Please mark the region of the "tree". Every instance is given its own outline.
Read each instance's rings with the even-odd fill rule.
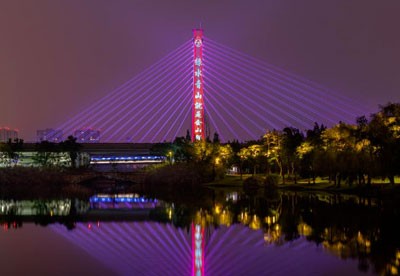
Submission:
[[[212,160],[214,160],[216,156],[215,155],[215,150],[212,143],[208,142],[209,141],[200,140],[193,143],[194,148],[193,155],[193,159],[196,163],[211,164]]]
[[[167,150],[167,154],[173,153],[173,157],[175,162],[188,162],[192,159],[193,151],[193,145],[191,142],[191,140],[183,137],[177,137]]]
[[[310,181],[311,176],[313,180],[313,184],[315,184],[315,171],[313,163],[315,155],[315,151],[316,151],[313,145],[308,141],[303,141],[296,149],[296,155],[300,162],[299,166],[300,170],[300,175],[309,179],[309,183],[311,182]]]
[[[371,120],[368,126],[368,132],[369,138],[373,146],[376,148],[375,153],[376,157],[380,164],[379,168],[382,175],[388,177],[391,184],[394,185],[394,176],[400,173],[400,169],[398,165],[400,162],[400,104],[389,103],[386,105],[381,107],[379,112],[372,115]]]
[[[270,164],[274,163],[278,166],[279,170],[279,175],[280,175],[282,179],[282,183],[285,183],[284,171],[283,164],[282,151],[282,147],[283,137],[282,132],[276,131],[278,130],[275,130],[271,131],[267,131],[267,133],[263,136],[266,149],[266,155]]]
[[[242,160],[241,160],[239,152],[240,152],[242,146],[237,140],[233,140],[231,143],[229,140],[227,145],[229,145],[232,151],[231,157],[229,160],[229,166],[235,166],[235,165],[239,168],[241,177],[242,177]]]
[[[322,147],[323,143],[321,135],[326,128],[324,125],[318,125],[318,123],[315,123],[313,129],[306,130],[306,137],[304,141],[297,147],[296,152],[298,158],[300,162],[299,166],[301,175],[304,177],[312,178],[314,185],[315,181],[317,172],[319,165],[318,158],[323,155],[319,153],[323,152]]]
[[[191,136],[188,128],[187,130],[185,139],[187,142],[191,142]]]
[[[7,166],[15,165],[17,164],[20,157],[20,152],[23,146],[23,139],[21,139],[15,138],[14,140],[10,139],[5,143],[0,143],[0,157],[1,163],[2,163]]]
[[[357,171],[356,137],[355,134],[356,126],[340,122],[340,123],[329,129],[324,130],[321,136],[323,140],[323,147],[325,151],[325,163],[324,161],[326,171],[332,176],[336,186],[340,188],[341,180],[347,178],[350,185],[355,178]]]
[[[60,163],[60,149],[58,145],[54,143],[47,141],[41,141],[40,143],[36,143],[35,148],[36,153],[33,157],[34,162],[41,166],[46,167],[50,167]]]
[[[359,185],[365,184],[365,179],[364,175],[367,175],[367,185],[370,186],[371,184],[372,175],[376,175],[377,171],[376,161],[374,151],[374,147],[371,142],[371,138],[369,132],[369,122],[365,116],[361,116],[356,119],[357,125],[355,133],[356,143],[356,150],[358,165],[358,181]]]
[[[296,175],[299,162],[298,157],[296,153],[296,149],[300,146],[304,139],[304,135],[296,128],[291,127],[287,127],[283,129],[282,138],[282,150],[281,148],[283,160],[286,166],[288,171],[288,175],[292,175],[294,179],[295,185],[297,181]]]
[[[220,143],[219,135],[216,131],[214,134],[213,141],[213,143]]]
[[[218,143],[213,143],[214,151],[214,155],[215,157],[213,161],[213,176],[219,178],[223,178],[226,173],[227,169],[231,166],[233,157],[233,151],[230,145],[229,144],[223,145],[222,145]]]
[[[265,158],[266,154],[263,145],[256,144],[252,144],[247,147],[242,148],[239,153],[239,155],[241,159],[247,161],[250,166],[253,170],[252,174],[254,175],[257,174],[257,169],[259,166],[260,168],[262,163],[265,163]]]
[[[71,162],[71,167],[74,168],[76,167],[76,162],[79,155],[79,153],[81,146],[80,144],[76,142],[77,140],[77,138],[70,135],[66,140],[60,143],[62,151],[68,152]]]

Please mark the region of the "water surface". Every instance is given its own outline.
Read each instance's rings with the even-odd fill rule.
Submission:
[[[75,200],[65,201],[61,204],[47,201],[32,206],[27,203],[2,201],[2,229],[0,233],[0,268],[7,275],[192,275],[195,267],[194,260],[201,260],[201,272],[205,275],[363,275],[396,274],[400,258],[398,228],[393,222],[398,220],[399,210],[396,202],[324,193],[267,192],[263,191],[249,192],[230,190],[208,190],[195,199],[178,198],[174,201],[139,195],[98,195],[86,203]],[[193,228],[197,225],[203,232],[201,249],[197,259]],[[65,214],[65,206],[71,206],[69,214]],[[36,205],[30,212],[25,209]],[[64,206],[62,212],[55,207]]]

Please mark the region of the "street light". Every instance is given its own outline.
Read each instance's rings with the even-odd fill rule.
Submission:
[[[167,155],[169,160],[169,163],[172,164],[172,160],[173,152],[171,151],[169,151]]]

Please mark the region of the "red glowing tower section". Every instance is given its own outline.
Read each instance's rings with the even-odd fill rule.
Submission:
[[[192,118],[192,141],[204,140],[205,136],[204,111],[204,94],[203,71],[203,29],[194,29],[193,32],[194,63],[193,88],[193,95]]]

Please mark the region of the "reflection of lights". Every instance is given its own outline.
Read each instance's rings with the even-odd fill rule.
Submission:
[[[99,194],[94,196],[90,197],[89,201],[92,203],[109,203],[113,202],[118,203],[126,203],[124,202],[131,203],[157,203],[157,199],[152,199],[144,197],[142,197],[138,194],[117,194],[113,195],[105,194]]]
[[[247,212],[242,212],[239,216],[239,221],[243,224],[248,224],[249,222],[249,217]]]
[[[281,227],[278,226],[280,225],[276,225],[276,226],[272,228],[267,230],[264,234],[264,241],[267,243],[279,242],[282,235],[281,231]]]
[[[371,242],[370,240],[365,238],[360,231],[359,231],[357,235],[357,243],[361,246],[363,246],[365,251],[367,252],[365,253],[369,253],[371,249]]]
[[[312,228],[308,225],[305,223],[299,223],[298,227],[297,228],[300,235],[306,236],[306,237],[311,235],[312,233]]]
[[[172,210],[171,206],[168,210],[168,219],[171,220],[172,220]]]
[[[166,210],[166,214],[169,220],[172,220],[173,215],[174,211],[174,203],[170,204],[169,203],[166,207],[165,212]]]
[[[396,266],[392,265],[391,266],[390,273],[393,275],[398,275],[398,270]]]
[[[268,216],[264,218],[266,224],[267,223],[270,227],[270,225],[275,223],[276,222],[276,218],[273,214],[272,216]]]
[[[254,215],[252,220],[249,225],[250,228],[256,230],[260,229],[261,225],[260,221],[256,215]]]
[[[215,208],[214,210],[216,214],[220,214],[221,212],[221,205],[217,204],[216,203]]]
[[[195,224],[202,225],[200,226],[204,227],[209,224],[213,223],[213,216],[208,211],[200,209],[201,210],[197,211],[195,217],[194,215],[194,220],[193,220]]]
[[[267,216],[264,218],[264,222],[270,226],[273,224],[277,223],[279,219],[279,213],[275,210],[269,210],[273,213],[272,214]]]
[[[233,202],[237,202],[238,198],[238,193],[236,192],[230,192],[232,193],[227,193],[226,197],[226,201],[230,201],[231,200]]]
[[[231,212],[224,210],[223,210],[219,217],[219,224],[229,226],[232,224],[232,216]]]
[[[272,242],[272,238],[270,234],[268,233],[264,233],[264,241],[268,243],[271,243]]]
[[[395,258],[391,263],[386,264],[386,274],[389,275],[398,275],[399,273],[398,268],[400,264],[400,251],[396,249]]]
[[[71,199],[64,199],[62,200],[20,200],[16,201],[12,200],[0,200],[0,215],[12,214],[24,216],[31,215],[37,215],[37,214],[53,216],[64,216],[69,214],[71,205]]]
[[[202,211],[200,210],[196,212],[195,219],[194,219],[196,223],[197,224],[201,224],[202,218]]]

